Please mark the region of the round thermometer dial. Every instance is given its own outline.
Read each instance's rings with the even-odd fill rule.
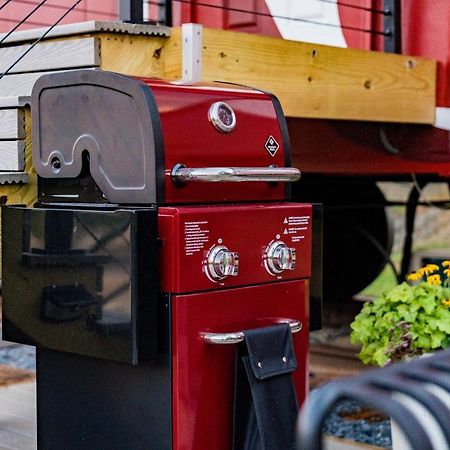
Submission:
[[[209,110],[208,115],[209,119],[216,129],[222,132],[227,133],[231,132],[235,128],[236,124],[236,117],[234,112],[232,108],[227,104],[223,102],[217,102],[212,104]]]

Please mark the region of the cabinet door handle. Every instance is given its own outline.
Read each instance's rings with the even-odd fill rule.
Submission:
[[[236,344],[242,342],[244,339],[244,331],[235,331],[237,332],[221,333],[200,333],[205,343],[212,344]],[[300,320],[284,320],[277,323],[288,323],[290,327],[293,334],[301,331],[303,325]]]

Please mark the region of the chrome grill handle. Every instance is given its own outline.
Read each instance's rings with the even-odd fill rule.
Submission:
[[[201,333],[201,336],[206,344],[236,344],[242,342],[244,339],[244,331],[236,331],[238,332],[220,333]],[[302,322],[298,320],[288,320],[277,322],[280,323],[288,323],[291,329],[291,333],[297,333],[301,331],[303,326]]]
[[[172,180],[177,184],[191,182],[293,182],[300,179],[301,173],[298,169],[290,167],[216,167],[194,168],[188,168],[181,164],[176,164],[173,168],[171,174]]]

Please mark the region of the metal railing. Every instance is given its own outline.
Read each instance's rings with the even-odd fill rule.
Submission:
[[[298,425],[298,450],[322,450],[322,428],[328,415],[332,412],[338,403],[344,400],[354,400],[391,417],[407,439],[411,450],[440,450],[450,448],[450,349],[438,352],[428,357],[418,358],[410,362],[397,364],[367,372],[359,376],[332,382],[312,392],[301,410]]]

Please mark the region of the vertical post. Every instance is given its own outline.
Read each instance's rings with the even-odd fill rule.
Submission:
[[[170,27],[172,26],[172,0],[164,0],[166,1],[161,1],[159,5],[159,23],[163,24]]]
[[[119,20],[123,22],[136,23],[143,23],[143,6],[144,0],[119,0]]]
[[[384,0],[384,18],[383,22],[384,42],[384,51],[392,53],[401,53],[401,4],[400,0]]]

